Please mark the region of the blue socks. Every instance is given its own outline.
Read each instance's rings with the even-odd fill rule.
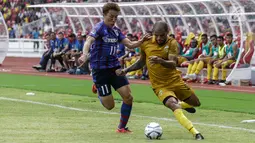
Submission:
[[[118,127],[119,129],[127,127],[126,126],[126,125],[128,122],[131,112],[132,108],[132,104],[130,105],[129,105],[123,102],[122,104],[121,111],[120,123]]]

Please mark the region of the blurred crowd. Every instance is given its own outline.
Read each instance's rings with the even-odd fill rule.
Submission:
[[[21,38],[46,39],[45,48],[46,52],[44,53],[39,65],[35,65],[34,68],[40,71],[57,72],[67,72],[71,74],[90,74],[89,63],[80,63],[79,59],[82,54],[82,48],[86,39],[86,35],[91,31],[93,25],[101,21],[100,17],[89,18],[87,17],[80,18],[74,17],[67,17],[67,13],[70,15],[101,15],[101,10],[94,8],[87,8],[85,11],[84,8],[66,8],[66,10],[59,8],[28,8],[29,5],[62,2],[60,3],[72,2],[76,3],[81,2],[134,2],[138,0],[0,0],[0,9],[7,24],[10,38]],[[163,18],[168,21],[171,29],[171,36],[175,38],[179,44],[179,55],[178,66],[183,67],[190,67],[184,78],[190,81],[197,80],[197,76],[203,67],[207,67],[206,63],[198,69],[196,67],[199,63],[199,58],[203,53],[203,46],[213,42],[217,48],[218,43],[214,41],[211,36],[216,32],[214,21],[216,22],[220,35],[212,36],[218,41],[219,36],[224,37],[222,41],[225,47],[230,44],[225,38],[227,34],[233,30],[236,35],[232,35],[232,42],[236,44],[239,50],[240,44],[240,27],[237,22],[234,22],[235,17],[215,17],[213,20],[211,17],[189,18]],[[167,15],[194,14],[194,9],[197,14],[210,14],[206,7],[208,7],[208,3],[192,3],[192,8],[189,4],[167,5],[162,5],[161,7],[149,6],[143,6],[125,7],[121,8],[126,15],[162,15],[162,11]],[[146,31],[151,30],[154,22],[162,19],[161,17],[149,18],[119,18],[116,24],[130,40],[137,40],[142,36],[143,32],[142,27]],[[118,50],[118,56],[123,68],[129,66],[139,58],[139,46],[134,50],[129,50],[120,44]],[[221,2],[214,2],[209,5],[211,13],[235,12],[230,1],[223,1]],[[247,39],[245,45],[245,51],[240,51],[243,59],[240,66],[249,66],[252,50],[252,40]],[[145,79],[149,78],[146,67],[145,68],[127,74],[128,78]],[[240,3],[243,7],[245,12],[254,12],[255,9],[253,1],[239,0]],[[246,16],[251,27],[252,32],[255,32],[255,24],[253,15]],[[227,68],[231,68],[235,61],[223,66],[218,64],[216,68],[223,68],[223,72]],[[218,79],[215,72],[215,80],[208,76],[206,81],[210,83],[217,83]],[[55,65],[56,61],[60,62],[61,68]],[[231,30],[230,20],[235,28]],[[39,47],[35,41],[35,49]],[[227,9],[221,8],[223,4]],[[220,79],[225,81],[225,76]],[[212,69],[215,68],[212,61]],[[141,1],[152,1],[150,0],[140,0]],[[201,28],[204,30],[202,34]]]
[[[221,82],[225,82],[227,75],[226,69],[233,68],[240,52],[241,58],[238,67],[249,67],[251,62],[252,57],[254,50],[255,35],[252,33],[247,33],[243,51],[239,51],[241,44],[239,38],[234,38],[232,33],[225,33],[221,35],[208,35],[204,33],[201,33],[197,35],[191,32],[184,41],[180,35],[169,34],[169,37],[175,38],[178,43],[178,56],[177,67],[188,67],[187,72],[183,75],[183,79],[189,82],[202,82],[212,84],[218,84]],[[90,74],[91,70],[89,66],[89,61],[83,62],[81,59],[83,46],[86,40],[86,35],[81,33],[75,34],[71,32],[65,35],[63,31],[58,31],[57,33],[53,32],[48,32],[43,36],[46,40],[45,47],[45,52],[42,57],[39,64],[32,67],[41,72],[65,72],[78,75],[85,74],[83,75]],[[123,44],[119,44],[117,48],[117,56],[121,64],[122,68],[128,67],[136,62],[140,56],[140,48],[130,49],[126,48]],[[146,66],[143,68],[133,72],[127,73],[127,77],[131,79],[140,79],[144,80],[149,79],[149,77]],[[138,36],[129,33],[125,36],[132,41],[140,40]],[[202,79],[199,76],[204,68],[207,68],[207,76]],[[223,76],[219,77],[219,70],[220,68]],[[57,60],[59,64],[55,64]]]
[[[71,30],[75,33],[83,32],[85,33],[89,33],[95,23],[99,22],[101,20],[99,17],[88,19],[90,18],[68,18],[65,10],[61,8],[47,8],[47,10],[39,8],[29,8],[26,6],[36,4],[60,2],[64,3],[69,2],[107,2],[111,1],[118,2],[129,2],[140,1],[138,0],[0,0],[0,8],[8,27],[10,38],[34,38],[32,33],[35,28],[40,33],[39,37],[42,37],[43,33],[53,29],[55,31],[61,31],[65,30],[67,32]],[[191,8],[188,4],[180,4],[176,7],[175,5],[162,5],[162,7],[148,6],[149,7],[139,6],[134,6],[135,11],[130,7],[122,7],[126,15],[136,15],[136,13],[140,15],[149,15],[150,13],[153,15],[161,15],[164,10],[166,14],[173,15],[180,15],[179,9],[184,14],[195,14],[193,10],[194,8],[197,14],[208,14],[207,5],[200,3],[193,3]],[[207,35],[210,35],[216,32],[215,26],[211,17],[202,17],[204,18],[185,18],[186,23],[182,18],[165,18],[170,22],[172,33],[181,33],[183,37],[188,35],[186,29],[195,34],[199,34],[202,28]],[[154,22],[158,20],[162,20],[161,17],[153,18],[126,18],[126,20],[119,18],[117,25],[122,31],[125,34],[130,33],[130,29],[133,34],[140,37],[143,32],[142,29],[143,26],[145,31],[150,30]],[[234,24],[234,29],[231,29],[228,17],[224,16],[225,17],[215,17],[216,24],[220,33],[225,33],[234,30],[236,35],[233,36],[237,37],[240,33],[240,28],[238,24]],[[92,8],[87,8],[88,12],[81,8],[77,8],[76,11],[72,8],[66,8],[67,12],[72,15],[80,14],[81,15],[99,15],[102,11]],[[225,13],[220,3],[215,2],[210,4],[210,9],[212,13]],[[246,12],[254,12],[255,10],[254,4],[250,1],[242,0],[239,2],[243,5]],[[225,1],[221,2],[226,8],[226,12],[233,12],[233,7],[230,1]],[[255,22],[250,21],[251,31],[255,32]],[[253,15],[247,17],[247,19],[254,19]],[[47,14],[49,14],[52,20],[50,20]],[[142,1],[152,1],[150,0],[139,0]],[[201,23],[197,23],[199,19]]]

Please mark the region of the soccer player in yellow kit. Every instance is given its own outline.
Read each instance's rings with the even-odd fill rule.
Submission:
[[[189,121],[183,113],[183,109],[191,113],[195,113],[195,106],[200,106],[200,102],[192,89],[185,84],[181,77],[180,72],[176,68],[178,51],[177,42],[175,39],[168,37],[168,24],[162,21],[158,21],[153,27],[153,36],[152,40],[145,41],[140,47],[141,49],[141,56],[139,60],[134,64],[129,67],[124,69],[120,69],[116,70],[116,74],[120,76],[124,76],[128,72],[137,70],[141,68],[146,64],[148,69],[149,75],[153,90],[159,99],[163,104],[174,112],[174,115],[181,125],[194,135],[196,140],[200,140],[204,139],[200,132],[196,130],[190,120]]]

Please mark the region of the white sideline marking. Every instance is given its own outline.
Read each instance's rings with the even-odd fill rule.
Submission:
[[[242,123],[255,123],[255,120],[244,120],[242,121],[240,122]]]
[[[90,112],[106,114],[119,115],[119,113],[115,112],[98,111],[86,109],[75,108],[71,107],[64,106],[56,104],[51,104],[40,102],[33,101],[27,100],[16,99],[14,98],[0,97],[0,100],[14,101],[17,102],[29,103],[34,104],[48,106],[52,107],[56,107],[64,109],[77,111],[86,112]],[[255,130],[251,129],[244,128],[238,127],[227,126],[223,125],[213,124],[209,124],[203,123],[193,122],[193,124],[201,125],[204,126],[215,127],[227,129],[231,129],[245,131],[253,133],[255,133]],[[145,116],[133,114],[131,115],[135,117],[146,118],[160,120],[167,121],[176,122],[178,121],[168,118],[164,118],[148,116]]]

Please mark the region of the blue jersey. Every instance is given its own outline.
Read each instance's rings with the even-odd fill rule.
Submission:
[[[84,42],[84,40],[78,41],[80,40],[76,40],[75,43],[75,49],[79,52],[83,50]]]
[[[56,48],[60,50],[60,51],[64,49],[66,45],[69,45],[69,40],[65,38],[61,39],[62,40],[58,39],[57,38],[58,44],[58,46],[54,48]]]
[[[118,46],[117,52],[118,51],[117,57],[119,58],[125,55],[125,46],[124,45],[120,43]]]
[[[58,40],[56,39],[54,40],[50,40],[50,49],[52,53],[56,48],[57,50],[58,44]]]
[[[97,23],[92,31],[89,35],[95,38],[95,40],[91,46],[90,49],[90,56],[91,54],[90,60],[91,68],[94,69],[101,69],[116,68],[120,67],[120,63],[118,60],[117,53],[117,49],[119,44],[125,37],[118,28],[114,26],[112,28],[105,25],[104,22],[100,22],[98,23]]]
[[[76,40],[71,41],[69,40],[68,46],[68,50],[76,49],[75,48]]]

